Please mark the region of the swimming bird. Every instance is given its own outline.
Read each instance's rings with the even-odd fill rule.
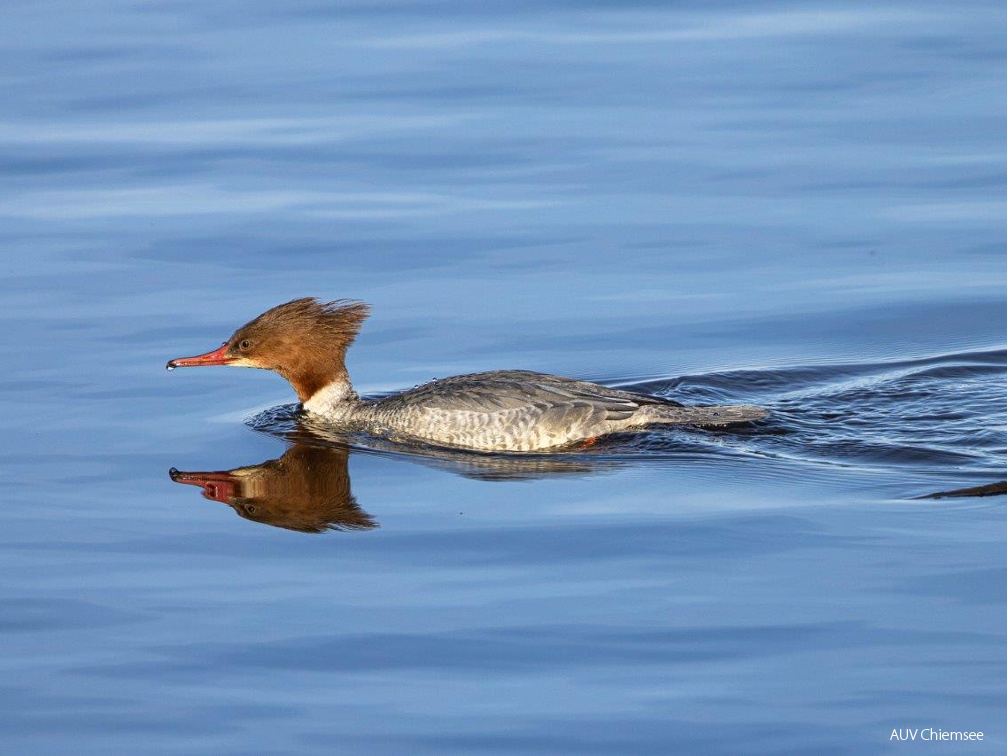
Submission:
[[[672,400],[555,375],[521,370],[499,370],[438,379],[403,392],[372,400],[361,398],[353,388],[344,359],[370,309],[365,303],[353,300],[322,301],[302,297],[274,307],[237,329],[218,349],[200,355],[169,360],[166,368],[226,365],[274,370],[292,385],[308,418],[396,440],[487,452],[560,451],[589,444],[610,433],[641,430],[661,425],[715,427],[759,420],[769,416],[765,409],[746,405],[712,406],[685,406]]]

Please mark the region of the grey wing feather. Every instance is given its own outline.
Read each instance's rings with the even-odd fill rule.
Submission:
[[[456,376],[435,381],[399,395],[409,403],[439,409],[479,412],[541,408],[567,411],[577,408],[579,415],[590,407],[604,412],[603,419],[619,420],[627,418],[645,404],[665,404],[678,407],[676,403],[654,397],[614,389],[587,382],[528,371],[494,371],[496,372]]]
[[[385,416],[395,418],[394,426],[401,431],[449,445],[488,449],[528,450],[561,445],[577,440],[610,432],[617,424],[630,418],[645,404],[673,405],[661,400],[562,377],[523,371],[495,371],[436,380],[407,392],[381,400],[373,405],[376,421]]]
[[[370,405],[373,419],[380,424],[385,417],[398,432],[448,445],[489,450],[498,449],[521,451],[554,447],[615,431],[655,424],[722,425],[766,416],[764,411],[746,407],[684,407],[679,403],[658,397],[619,390],[583,381],[527,371],[495,371],[436,380],[406,392],[379,400]]]

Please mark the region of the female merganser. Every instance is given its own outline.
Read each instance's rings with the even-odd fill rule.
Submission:
[[[230,365],[273,370],[290,382],[309,417],[398,440],[415,440],[451,447],[485,451],[522,452],[553,450],[593,441],[609,433],[639,430],[656,425],[722,426],[767,418],[767,410],[747,405],[687,407],[664,398],[615,389],[588,382],[528,371],[494,371],[439,379],[398,394],[374,400],[361,399],[352,387],[345,365],[345,354],[370,310],[368,304],[344,299],[326,303],[313,298],[302,298],[274,307],[238,329],[220,348],[202,355],[168,361],[167,368],[213,365]]]

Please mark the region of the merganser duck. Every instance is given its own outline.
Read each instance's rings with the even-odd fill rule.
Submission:
[[[722,426],[758,420],[769,416],[765,409],[746,405],[686,407],[672,400],[548,374],[515,370],[483,372],[435,380],[407,391],[374,400],[361,399],[352,386],[345,364],[345,354],[371,309],[365,303],[352,300],[321,301],[302,297],[273,308],[238,329],[220,348],[201,355],[168,361],[166,368],[227,365],[274,370],[291,384],[309,418],[397,440],[425,442],[442,446],[489,452],[523,452],[554,451],[590,443],[610,433],[641,430],[657,425]]]

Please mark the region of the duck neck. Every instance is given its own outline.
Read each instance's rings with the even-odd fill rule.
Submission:
[[[301,339],[304,348],[286,350],[283,360],[273,369],[291,384],[304,408],[312,413],[329,414],[342,404],[358,400],[344,363],[347,344],[338,342],[333,350],[323,343],[314,343],[308,339]]]
[[[348,379],[345,375],[321,387],[308,398],[302,401],[302,408],[309,413],[327,417],[341,417],[346,415],[362,402]]]

